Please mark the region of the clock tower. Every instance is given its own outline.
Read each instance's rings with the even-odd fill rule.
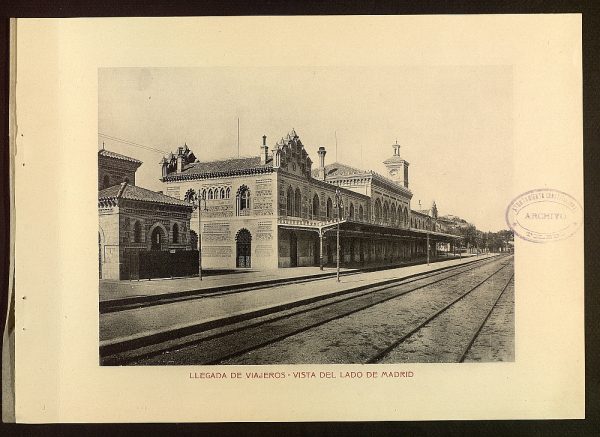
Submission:
[[[392,180],[398,184],[403,186],[407,189],[409,187],[408,178],[408,171],[409,163],[405,160],[401,158],[400,153],[400,145],[396,142],[393,146],[394,152],[393,156],[384,161],[384,165],[387,167],[389,175]]]

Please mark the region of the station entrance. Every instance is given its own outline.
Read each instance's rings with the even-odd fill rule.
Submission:
[[[236,268],[251,268],[251,242],[252,238],[250,233],[247,229],[243,228],[238,231],[236,235]]]

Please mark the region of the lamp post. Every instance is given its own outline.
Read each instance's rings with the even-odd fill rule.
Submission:
[[[335,197],[336,203],[335,205],[337,209],[337,272],[336,274],[337,282],[340,282],[340,235],[339,233],[340,229],[341,209],[343,205],[341,194],[339,188],[336,188]]]
[[[429,229],[427,229],[427,265],[430,265],[430,250],[429,233]]]
[[[204,211],[207,211],[206,201],[206,197],[205,192],[198,191],[194,197],[194,205],[198,210],[198,240],[199,262],[199,280],[202,281],[202,248],[201,225],[201,219],[202,201],[204,201]]]

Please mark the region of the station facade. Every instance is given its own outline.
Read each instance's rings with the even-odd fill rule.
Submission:
[[[196,201],[199,206],[192,214],[189,229],[189,241],[196,243],[200,229],[203,268],[228,269],[246,268],[261,269],[332,264],[337,262],[336,233],[339,224],[340,234],[340,261],[346,266],[362,266],[414,260],[426,256],[428,243],[430,254],[435,255],[439,243],[451,244],[457,237],[446,232],[438,222],[435,203],[427,213],[411,210],[412,193],[409,188],[409,163],[400,156],[400,145],[394,144],[392,156],[384,162],[388,170],[387,177],[370,170],[362,170],[340,163],[325,165],[326,149],[320,146],[318,153],[318,163],[315,167],[297,133],[293,129],[269,150],[264,136],[259,156],[204,162],[198,161],[186,144],[160,162],[166,196],[186,202]]]

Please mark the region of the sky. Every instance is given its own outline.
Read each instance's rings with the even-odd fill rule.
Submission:
[[[239,156],[258,156],[264,134],[270,148],[292,128],[296,130],[315,166],[319,163],[316,152],[320,145],[327,149],[326,165],[337,161],[387,175],[383,161],[392,155],[394,142],[401,144],[401,156],[409,162],[409,187],[413,193],[412,209],[428,208],[435,199],[440,215],[452,214],[462,217],[484,231],[495,231],[506,228],[504,216],[506,208],[512,198],[513,146],[513,84],[511,66],[488,66],[390,67],[168,68],[104,68],[99,70],[99,93],[98,146],[139,159],[144,162],[137,172],[136,184],[154,190],[162,190],[160,161],[162,153],[107,138],[106,136],[169,152],[186,143],[200,161],[238,157],[238,117],[239,121]]]

